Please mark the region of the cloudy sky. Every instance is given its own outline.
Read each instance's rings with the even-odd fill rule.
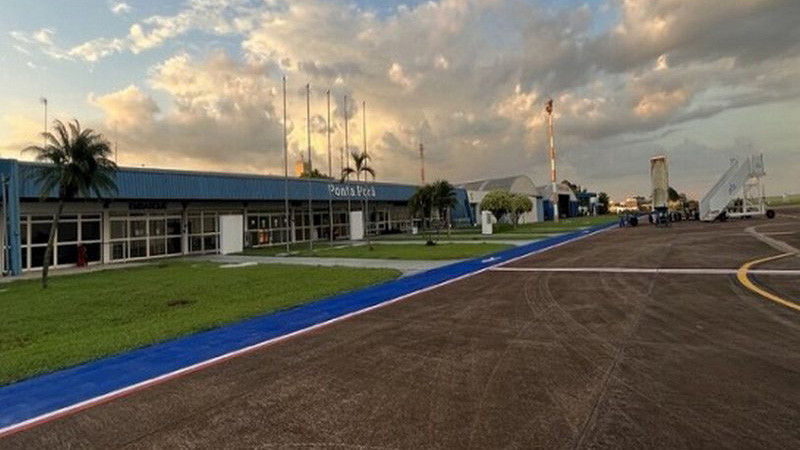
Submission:
[[[619,197],[648,191],[648,157],[665,153],[670,159],[671,184],[681,191],[700,196],[726,168],[731,157],[764,152],[768,193],[800,192],[800,1],[794,0],[559,0],[474,0],[406,1],[290,0],[80,1],[2,0],[0,16],[0,155],[21,159],[20,149],[36,141],[43,124],[41,96],[49,98],[50,118],[76,119],[118,140],[121,165],[282,174],[282,76],[287,75],[291,162],[306,149],[305,84],[311,83],[312,143],[315,165],[327,171],[325,91],[332,93],[334,173],[338,170],[343,139],[344,95],[350,97],[350,147],[359,150],[363,146],[362,101],[366,101],[368,146],[380,181],[418,182],[418,142],[425,143],[428,176],[460,181],[527,173],[539,185],[547,182],[548,167],[544,110],[546,98],[554,98],[559,177]]]

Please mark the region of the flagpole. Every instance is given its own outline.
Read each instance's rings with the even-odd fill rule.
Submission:
[[[114,149],[115,165],[118,165],[118,132],[117,123],[115,120],[114,125],[114,130],[115,136]]]
[[[366,119],[366,102],[365,99],[362,103],[362,124],[363,146],[363,153],[365,157],[365,164],[368,164],[367,136]],[[365,235],[369,249],[372,250],[372,246],[369,237],[370,224],[369,207],[369,197],[367,193],[365,197],[364,210],[365,208]],[[368,172],[365,172],[365,182],[368,181]],[[373,174],[373,182],[376,180]]]
[[[331,113],[330,100],[330,90],[326,90],[327,104],[327,113],[326,130],[328,159],[329,169],[329,176],[333,178],[332,169],[331,143],[331,136],[330,117]]]
[[[346,167],[348,169],[350,168],[349,157],[348,124],[349,121],[347,105],[347,94],[344,97],[344,120],[345,118],[344,129],[345,133],[344,136],[345,140],[344,155]],[[348,213],[347,220],[347,225],[350,229],[351,211],[351,201],[349,192],[346,189],[347,197],[347,209]],[[352,240],[352,236],[348,228],[348,237],[351,242]],[[347,180],[349,183],[349,170],[347,176]]]
[[[39,101],[43,104],[44,110],[43,135],[43,148],[47,148],[47,134],[48,122],[47,124],[48,118],[48,99],[45,97],[41,97]]]
[[[362,100],[362,119],[363,125],[362,123],[363,135],[363,140],[364,154],[367,154],[367,137],[366,130],[367,132],[366,123],[366,102]]]
[[[291,230],[289,212],[288,189],[288,148],[287,125],[287,111],[286,88],[286,76],[283,76],[282,80],[283,92],[283,128],[284,172],[284,198],[285,216],[284,233],[286,248],[287,257],[290,252],[290,238]]]
[[[306,89],[307,105],[307,140],[308,162],[307,184],[308,190],[308,202],[309,234],[309,250],[313,252],[313,241],[314,227],[312,201],[312,188],[311,177],[313,172],[312,161],[311,136],[310,123],[310,83],[307,83]]]
[[[328,159],[329,167],[329,177],[333,178],[332,173],[331,137],[330,114],[331,113],[330,104],[330,89],[326,90],[327,107],[326,130]],[[332,199],[329,189],[329,239],[332,247],[334,239],[333,214]]]
[[[345,148],[346,166],[349,170],[350,165],[349,162],[349,154],[348,129],[348,122],[349,122],[347,106],[347,94],[344,97],[344,103],[345,135]],[[349,180],[349,173],[348,178]]]

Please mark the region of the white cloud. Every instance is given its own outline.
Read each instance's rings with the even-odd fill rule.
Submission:
[[[34,41],[47,46],[53,46],[52,36],[55,32],[47,28],[43,28],[33,33],[32,33],[31,37]]]
[[[135,54],[162,46],[165,42],[183,35],[192,30],[199,30],[216,35],[224,35],[236,33],[244,33],[253,28],[253,22],[258,5],[246,0],[189,0],[185,8],[171,16],[153,15],[130,26],[127,35],[120,37],[99,37],[74,46],[66,50],[54,43],[55,31],[45,28],[29,33],[11,31],[10,36],[20,42],[36,48],[54,59],[71,59],[76,58],[89,62],[95,62],[110,55],[128,50]],[[124,2],[111,4],[110,9],[116,15],[129,14],[133,8]],[[18,51],[25,52],[25,48],[19,46]]]
[[[115,125],[124,131],[147,127],[153,123],[156,115],[160,109],[152,97],[144,93],[136,85],[131,85],[126,88],[116,92],[96,97],[90,93],[89,102],[103,109],[106,114],[107,125]]]
[[[417,74],[416,76],[410,76],[406,74],[402,66],[398,62],[393,62],[388,72],[388,76],[392,83],[396,84],[402,87],[406,90],[411,90],[420,82],[421,75]]]
[[[95,62],[110,55],[121,52],[124,48],[124,41],[120,39],[111,39],[99,38],[79,45],[72,48],[68,52],[70,56],[76,57],[88,62]]]
[[[124,2],[118,2],[120,3],[115,3],[110,6],[110,11],[116,15],[121,15],[128,14],[132,11],[132,7],[128,4]]]
[[[449,68],[449,63],[447,59],[442,55],[438,55],[436,58],[435,62],[435,66],[436,68],[441,70],[445,70]]]
[[[20,44],[14,46],[19,52],[30,54],[30,48],[35,48],[51,58],[59,60],[66,60],[71,59],[68,53],[52,42],[52,38],[55,34],[55,31],[47,28],[42,28],[31,33],[27,33],[19,31],[12,31],[8,34]]]
[[[710,0],[699,0],[689,9],[679,0],[626,0],[605,8],[618,8],[619,23],[598,32],[589,8],[544,7],[535,2],[482,0],[426,2],[380,14],[344,1],[276,0],[254,5],[243,0],[193,1],[173,16],[152,16],[131,26],[126,36],[94,40],[72,48],[66,56],[93,61],[126,49],[139,54],[196,31],[214,35],[237,36],[243,57],[217,52],[206,55],[182,52],[154,67],[149,74],[148,86],[173,101],[161,117],[153,113],[147,141],[141,140],[142,149],[168,149],[172,154],[238,170],[249,155],[280,149],[279,105],[280,73],[288,74],[290,82],[290,120],[304,124],[305,111],[300,86],[312,82],[315,125],[324,107],[322,92],[329,87],[334,91],[335,118],[340,121],[343,94],[351,95],[351,117],[364,97],[369,101],[370,142],[380,177],[406,181],[415,175],[407,163],[421,138],[430,150],[431,171],[454,180],[537,170],[544,161],[543,101],[551,96],[556,102],[557,132],[564,173],[602,180],[612,171],[590,161],[593,170],[584,169],[577,153],[597,145],[605,150],[601,159],[625,154],[616,144],[638,140],[650,148],[670,133],[733,108],[797,99],[800,93],[796,80],[800,70],[800,33],[790,17],[797,17],[800,2],[785,0],[745,0],[724,5]],[[291,130],[295,149],[304,148],[304,127]],[[351,126],[351,145],[361,145],[358,119]],[[502,37],[498,39],[497,23],[503,23]],[[52,33],[41,36],[52,44]],[[313,143],[318,154],[325,146]]]

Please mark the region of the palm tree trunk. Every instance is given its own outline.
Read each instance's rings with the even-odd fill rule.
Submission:
[[[47,283],[48,275],[54,248],[54,242],[60,218],[62,214],[64,206],[64,201],[59,199],[58,207],[52,223],[44,258],[42,270],[42,288],[47,288]]]
[[[449,206],[446,211],[447,234],[449,240],[451,237],[451,209]]]
[[[369,203],[368,197],[365,197],[365,210],[366,214],[365,218],[366,222],[366,227],[365,234],[367,239],[367,243],[369,250],[373,250],[373,249],[369,235]]]

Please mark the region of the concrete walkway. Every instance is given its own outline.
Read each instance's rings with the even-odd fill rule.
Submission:
[[[51,267],[48,276],[53,277],[84,274],[112,270],[138,267],[155,264],[165,261],[163,260],[154,260],[138,262],[115,263],[99,264],[93,264],[86,267],[58,267],[60,268]],[[41,270],[32,270],[17,276],[6,276],[0,277],[0,284],[22,280],[41,279]],[[176,258],[169,258],[174,260]]]
[[[278,257],[235,255],[208,255],[210,256],[197,257],[211,262],[223,264],[244,264],[248,263],[267,264],[287,264],[321,266],[337,266],[367,268],[389,268],[399,270],[405,276],[425,271],[457,262],[461,260],[404,260],[382,259],[354,258],[310,257]]]
[[[517,246],[527,245],[542,239],[516,240],[500,240],[496,239],[488,240],[457,240],[439,239],[437,242],[443,245],[450,244],[497,244]],[[410,240],[406,241],[400,240],[372,240],[373,244],[388,244],[392,245],[407,244],[416,244],[423,245],[427,243],[423,240]],[[365,245],[367,242],[357,241],[352,244],[355,245]]]

